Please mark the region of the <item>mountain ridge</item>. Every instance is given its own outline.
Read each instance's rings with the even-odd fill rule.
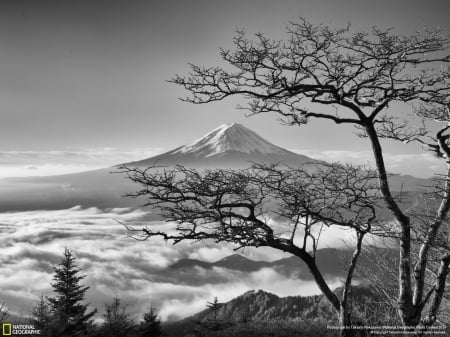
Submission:
[[[245,272],[254,272],[266,268],[270,268],[274,270],[278,273],[286,276],[306,280],[312,280],[312,276],[305,263],[295,256],[291,256],[271,261],[255,261],[239,254],[233,254],[216,261],[210,262],[194,259],[182,259],[172,264],[169,268],[173,270],[193,270],[197,267],[203,269],[210,270],[216,267]],[[344,277],[343,269],[341,267],[342,260],[349,260],[353,252],[347,249],[323,248],[316,251],[316,257],[318,266],[327,277],[331,278]]]
[[[312,329],[311,333],[299,334],[302,330],[308,331],[309,324],[337,324],[335,312],[323,295],[303,296],[292,296],[282,297],[263,290],[250,290],[225,303],[219,302],[215,313],[211,308],[203,310],[181,320],[164,322],[163,327],[169,337],[197,336],[198,331],[206,333],[201,336],[207,336],[209,332],[223,329],[221,336],[226,336],[228,332],[239,331],[239,327],[245,331],[247,326],[265,333],[264,336],[276,336],[267,332],[267,328],[274,324],[284,323],[286,327],[291,327],[289,332],[279,336],[321,336],[320,331]],[[368,288],[356,286],[351,289],[355,304],[353,310],[359,314],[365,314],[365,308],[373,307],[373,302],[379,302],[381,297]],[[295,325],[301,322],[307,325]],[[277,325],[273,331],[278,331]],[[234,333],[233,336],[243,335]],[[339,292],[341,288],[334,291]],[[232,328],[237,326],[237,330]]]

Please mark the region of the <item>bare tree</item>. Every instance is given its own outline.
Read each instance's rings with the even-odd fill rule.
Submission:
[[[186,88],[191,94],[185,101],[200,104],[217,101],[233,95],[240,95],[249,102],[245,107],[252,114],[275,112],[289,125],[303,125],[316,118],[330,121],[338,125],[352,125],[358,128],[361,136],[369,138],[378,174],[378,188],[388,209],[394,218],[400,246],[399,273],[398,313],[404,325],[415,326],[421,323],[431,324],[435,321],[449,268],[450,254],[444,253],[440,258],[440,268],[434,279],[435,286],[431,292],[425,292],[425,280],[430,251],[443,226],[450,207],[450,182],[449,69],[448,65],[450,61],[448,36],[437,30],[420,32],[407,36],[396,35],[392,31],[375,28],[370,32],[353,32],[350,25],[341,29],[335,29],[322,25],[314,25],[302,19],[290,24],[287,29],[288,38],[284,41],[274,41],[261,34],[257,34],[254,40],[249,39],[243,31],[239,31],[234,40],[235,50],[221,50],[220,55],[230,68],[192,66],[192,72],[186,77],[178,75],[171,81]],[[428,234],[420,246],[417,259],[413,262],[411,248],[412,219],[400,206],[389,184],[381,141],[386,138],[404,142],[419,141],[447,162],[447,172],[440,196],[440,205],[428,227]],[[413,107],[409,118],[392,107],[403,108],[409,104]],[[434,127],[429,124],[433,121],[442,122],[444,126],[433,135]],[[433,303],[428,313],[424,315],[424,309],[429,301]]]
[[[379,297],[367,310],[369,318],[372,314],[371,325],[383,322],[395,326],[394,316],[391,309],[395,307],[395,300],[397,292],[398,256],[393,255],[394,250],[389,239],[384,246],[365,246],[362,253],[364,257],[356,276],[366,281],[369,287],[375,290]],[[427,296],[432,296],[434,292],[438,290],[443,291],[442,296],[434,296],[433,301],[429,300],[423,310],[428,314],[436,307],[435,300],[439,299],[443,310],[437,311],[434,320],[442,325],[449,324],[449,294],[448,289],[435,287],[435,281],[441,267],[441,260],[450,250],[450,236],[448,223],[446,221],[440,231],[440,234],[429,248],[429,254],[424,284],[424,288]],[[439,205],[442,179],[435,179],[437,184],[434,189],[429,189],[417,197],[413,203],[405,212],[411,219],[412,245],[412,259],[419,260],[420,248],[426,240],[430,226],[433,222]],[[423,320],[423,332],[427,330],[426,316]],[[364,263],[365,259],[371,263]],[[384,317],[384,321],[379,319]]]
[[[362,247],[363,240],[366,234],[372,232],[377,224],[377,203],[379,198],[376,194],[376,172],[348,165],[324,164],[313,169],[309,166],[297,168],[288,168],[275,165],[254,164],[251,168],[243,170],[214,169],[201,172],[197,170],[178,166],[172,169],[152,168],[145,169],[122,167],[131,180],[141,185],[142,189],[131,195],[135,197],[145,197],[147,201],[146,205],[159,209],[164,219],[178,224],[173,231],[160,231],[149,228],[140,229],[128,228],[138,233],[141,239],[158,236],[176,243],[186,240],[210,240],[233,243],[239,247],[269,247],[298,256],[308,267],[320,289],[337,313],[341,326],[351,326],[350,293],[353,276]],[[318,248],[323,228],[334,226],[350,231],[354,237],[354,252],[347,266],[343,290],[340,296],[332,291],[316,261],[316,252]],[[343,337],[352,333],[344,330]]]
[[[362,255],[363,257],[355,276],[364,282],[364,286],[372,290],[377,296],[369,300],[369,304],[364,307],[364,319],[366,325],[397,325],[396,305],[397,287],[398,256],[395,249],[389,243],[385,244],[381,241],[374,245],[367,245],[363,248]]]

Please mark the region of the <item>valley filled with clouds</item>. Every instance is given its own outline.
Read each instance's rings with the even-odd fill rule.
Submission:
[[[263,289],[281,296],[318,294],[318,290],[309,275],[281,273],[271,267],[264,267],[250,272],[238,269],[213,266],[209,269],[198,265],[183,267],[175,267],[176,263],[188,259],[213,262],[236,253],[233,245],[200,243],[182,243],[175,245],[156,238],[146,241],[141,241],[131,238],[123,223],[141,227],[148,225],[171,231],[172,224],[158,221],[147,222],[152,213],[141,209],[119,208],[104,210],[77,206],[69,209],[46,211],[9,212],[0,214],[0,265],[2,297],[13,313],[26,316],[40,295],[53,296],[51,288],[53,268],[60,262],[65,246],[74,252],[80,269],[86,277],[83,283],[90,286],[86,301],[99,310],[98,319],[102,315],[105,303],[111,302],[113,297],[119,297],[133,315],[140,315],[150,303],[158,309],[163,320],[172,320],[187,316],[204,309],[207,302],[216,296],[222,301],[227,301],[251,289]],[[243,252],[246,259],[272,261],[290,256],[265,248],[247,249]],[[324,242],[331,244],[337,233],[330,231],[329,235],[324,234]],[[331,282],[336,288],[341,282],[337,279]]]

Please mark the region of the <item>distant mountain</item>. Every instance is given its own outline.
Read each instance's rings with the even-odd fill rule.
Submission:
[[[142,200],[122,197],[127,193],[135,191],[138,187],[122,174],[111,174],[111,172],[118,171],[118,167],[125,165],[132,167],[146,167],[154,165],[172,166],[177,164],[190,167],[203,168],[219,167],[224,168],[244,168],[250,166],[251,162],[272,163],[283,163],[289,165],[299,165],[317,161],[281,148],[267,141],[249,129],[239,124],[233,123],[220,126],[199,139],[193,142],[157,156],[133,162],[119,164],[109,168],[71,174],[54,176],[9,178],[0,179],[0,211],[43,209],[57,209],[68,208],[78,205],[89,207],[95,206],[100,208],[138,206],[142,204]]]
[[[200,168],[211,167],[242,168],[250,166],[251,162],[268,163],[282,163],[288,165],[299,165],[307,163],[315,163],[319,161],[313,159],[284,149],[269,142],[251,130],[240,124],[234,123],[230,124],[224,124],[211,131],[199,139],[188,144],[154,157],[138,161],[122,164],[128,166],[146,167],[154,165],[165,165],[169,166],[179,164],[187,166]]]
[[[190,167],[199,168],[232,168],[236,169],[249,167],[253,163],[282,164],[294,167],[306,164],[319,165],[324,162],[286,150],[269,142],[251,130],[238,123],[224,124],[206,134],[199,139],[188,144],[162,154],[142,160],[121,164],[130,167],[173,166],[178,164]],[[389,179],[393,191],[416,191],[432,184],[430,180],[418,178],[407,175],[392,175]]]
[[[110,174],[125,164],[130,167],[147,167],[155,165],[170,167],[177,164],[200,169],[207,168],[245,168],[250,166],[252,162],[265,163],[280,163],[295,167],[306,163],[319,164],[323,162],[284,149],[271,143],[247,128],[239,124],[234,123],[221,125],[197,140],[162,154],[138,161],[119,164],[112,167],[91,171],[64,175],[40,177],[8,178],[0,179],[0,211],[44,209],[61,209],[76,206],[108,208],[117,207],[131,207],[143,204],[143,200],[122,197],[127,193],[135,191],[138,187],[122,174]],[[392,190],[412,191],[430,183],[428,180],[405,176],[392,176],[391,181]]]
[[[211,269],[215,267],[226,268],[226,269],[242,271],[249,272],[260,270],[260,269],[273,266],[273,262],[259,261],[255,261],[247,258],[239,254],[234,254],[214,262],[208,262],[195,259],[182,259],[170,266],[171,269],[176,270],[190,269],[191,268],[197,267],[205,269]]]
[[[172,270],[177,270],[181,271],[185,274],[196,272],[195,268],[201,268],[206,270],[216,268],[224,268],[244,272],[252,272],[260,270],[264,268],[270,268],[287,277],[296,278],[306,280],[311,280],[312,276],[305,263],[295,256],[280,259],[272,262],[264,261],[255,261],[247,258],[239,254],[234,254],[214,262],[207,262],[194,259],[181,259],[169,267]],[[347,250],[339,250],[331,248],[317,250],[316,256],[317,264],[326,277],[331,279],[336,278],[343,277],[342,261],[349,261],[353,251]]]
[[[158,282],[182,284],[188,286],[200,286],[205,284],[205,280],[210,284],[222,284],[227,282],[231,279],[245,278],[252,272],[256,278],[260,270],[263,274],[278,274],[282,279],[299,280],[299,284],[313,282],[313,277],[309,269],[301,259],[295,256],[291,256],[273,261],[254,261],[238,254],[234,254],[213,262],[209,262],[192,259],[181,259],[168,267],[159,271],[153,280]],[[326,248],[316,251],[316,261],[320,271],[328,282],[335,283],[344,280],[353,252],[349,249],[342,249]],[[392,281],[384,271],[379,271],[373,261],[373,257],[377,256],[388,264],[396,265],[398,258],[398,250],[391,248],[367,249],[362,252],[354,278],[355,283],[362,282],[369,275],[388,282]]]

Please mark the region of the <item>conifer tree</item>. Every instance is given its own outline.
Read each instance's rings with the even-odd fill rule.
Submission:
[[[122,306],[119,298],[114,298],[111,304],[105,304],[106,313],[104,315],[105,321],[102,327],[102,335],[110,337],[129,337],[134,336],[135,324],[130,314],[125,310],[127,310],[126,306]]]
[[[219,320],[218,319],[219,310],[221,306],[222,305],[218,302],[218,298],[216,297],[215,296],[213,302],[208,302],[207,304],[207,308],[210,309],[210,310],[212,314],[212,319],[215,321]]]
[[[41,295],[35,306],[31,309],[31,320],[34,325],[36,329],[41,330],[41,336],[49,336],[49,328],[52,321],[52,312],[51,307],[48,300]]]
[[[58,266],[54,268],[54,283],[52,283],[53,290],[57,293],[57,296],[48,299],[53,313],[52,334],[59,337],[73,337],[86,336],[90,319],[94,316],[96,310],[88,312],[88,305],[82,303],[89,287],[81,285],[80,282],[87,276],[83,275],[79,275],[80,271],[77,267],[75,258],[70,250],[66,248],[64,253],[64,257]]]
[[[144,315],[143,320],[140,325],[138,337],[158,337],[163,336],[162,326],[161,321],[155,309],[151,305],[148,310]]]
[[[208,325],[208,328],[214,331],[217,331],[221,329],[223,324],[219,317],[219,311],[222,305],[222,304],[218,302],[218,298],[216,297],[215,296],[213,301],[207,303],[207,307],[210,311],[210,317],[207,321]]]

